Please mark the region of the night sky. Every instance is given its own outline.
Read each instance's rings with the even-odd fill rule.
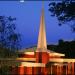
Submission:
[[[38,35],[40,22],[41,10],[42,6],[42,2],[40,1],[25,1],[24,3],[17,1],[0,1],[0,15],[3,16],[10,16],[15,17],[17,18],[16,23],[17,30],[21,35],[22,40],[21,42],[22,48],[32,47],[33,46],[37,45]],[[60,27],[59,25],[58,27],[58,21],[56,17],[51,17],[50,14],[52,14],[48,11],[49,7],[48,4],[50,3],[49,1],[45,1],[44,3],[45,19],[46,30],[47,38],[47,44],[57,44],[59,39],[70,40],[68,41],[75,39],[75,33],[72,33],[70,27],[68,25],[64,25]]]

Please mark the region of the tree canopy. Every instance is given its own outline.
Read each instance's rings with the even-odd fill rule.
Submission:
[[[69,25],[74,33],[75,31],[75,1],[73,0],[63,0],[59,2],[54,1],[56,2],[53,2],[49,3],[49,11],[52,13],[51,16],[56,16],[59,22],[60,27],[61,25],[67,23],[68,25],[68,27]]]
[[[4,57],[8,56],[10,54],[15,54],[12,52],[14,52],[20,48],[20,42],[19,44],[20,40],[20,35],[21,34],[17,33],[16,28],[16,23],[15,22],[16,18],[12,18],[11,16],[8,17],[4,16],[0,16],[0,55]]]

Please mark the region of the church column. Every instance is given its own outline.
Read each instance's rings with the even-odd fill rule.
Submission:
[[[47,75],[48,73],[48,69],[46,67],[42,67],[42,73],[43,71],[42,75]],[[50,70],[49,69],[49,71],[50,71]]]
[[[27,73],[25,74],[29,75],[32,75],[32,67],[27,67],[27,71],[26,69]]]
[[[71,70],[72,74],[73,75],[74,75],[74,62],[72,62],[72,72]]]
[[[52,69],[53,66],[51,64],[51,70],[50,74],[52,75],[53,70]]]
[[[72,73],[71,72],[70,70],[71,68],[71,64],[72,63],[68,62],[68,74]]]
[[[19,73],[18,71],[19,75],[24,75],[24,66],[19,66],[18,69]]]
[[[57,75],[59,75],[59,66],[57,64]]]
[[[61,75],[62,73],[62,66],[60,64],[58,67],[58,74]]]
[[[60,65],[60,75],[62,75],[62,65]]]
[[[67,71],[68,73],[67,66],[68,65],[65,65],[66,67],[66,75],[68,74]]]

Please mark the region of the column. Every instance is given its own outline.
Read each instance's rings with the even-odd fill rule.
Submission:
[[[27,67],[25,65],[24,67],[24,75],[26,75],[27,71]]]
[[[60,71],[58,64],[57,67],[57,75],[61,75],[59,73],[59,69]]]
[[[71,72],[70,70],[71,68],[71,63],[68,63],[68,74],[72,73]]]
[[[66,67],[66,75],[68,74],[67,65],[65,65]]]
[[[34,67],[32,67],[32,75],[34,75]]]
[[[60,75],[62,75],[62,65],[60,65]]]
[[[45,67],[42,67],[41,70],[41,75],[47,75],[48,71],[49,70]]]
[[[74,75],[74,62],[72,62],[72,73],[71,71],[72,75]]]
[[[32,67],[27,67],[26,71],[28,72],[25,74],[29,75],[32,75]]]
[[[24,75],[24,66],[19,66],[18,69],[19,73],[18,71],[19,75]]]
[[[59,65],[58,68],[58,75],[59,75],[63,74],[61,72],[61,65]]]
[[[33,67],[32,71],[33,69],[32,73],[33,71],[33,75],[37,75],[38,70],[37,72],[38,67],[37,69],[37,67]]]
[[[53,66],[51,64],[51,70],[50,74],[52,75],[53,70],[52,69]]]

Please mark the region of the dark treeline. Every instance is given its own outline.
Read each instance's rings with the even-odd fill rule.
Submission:
[[[59,41],[58,45],[48,45],[48,49],[51,50],[56,51],[54,52],[64,53],[66,58],[69,58],[67,57],[71,58],[75,58],[75,40],[71,41],[67,41],[59,40]]]

